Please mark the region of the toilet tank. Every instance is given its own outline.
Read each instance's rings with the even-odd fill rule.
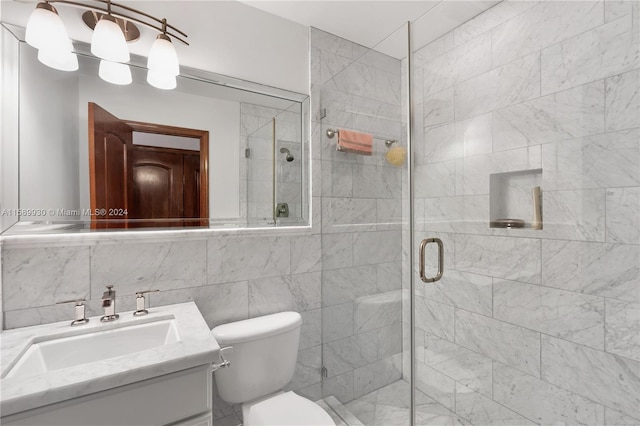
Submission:
[[[228,403],[242,403],[259,398],[283,389],[292,379],[295,371],[302,320],[298,312],[282,312],[276,314],[268,315],[222,325],[214,328],[211,332],[221,348],[232,346],[234,351],[225,352],[225,358],[231,363],[229,367],[219,369],[214,373],[219,396]]]

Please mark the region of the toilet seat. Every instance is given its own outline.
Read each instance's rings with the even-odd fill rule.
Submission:
[[[253,403],[248,403],[243,406],[244,426],[335,426],[335,423],[325,410],[313,402],[290,391]]]

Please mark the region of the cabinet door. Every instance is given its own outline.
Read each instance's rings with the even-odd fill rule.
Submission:
[[[211,413],[201,416],[182,422],[170,426],[213,426],[213,418]]]
[[[211,414],[212,396],[211,386],[212,382],[210,365],[204,365],[124,386],[107,390],[1,418],[2,426],[153,426],[161,426],[176,423],[195,416]]]

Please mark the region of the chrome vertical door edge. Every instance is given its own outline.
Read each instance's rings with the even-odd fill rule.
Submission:
[[[444,249],[442,240],[438,238],[429,238],[422,240],[420,245],[419,258],[419,262],[420,270],[419,272],[421,280],[426,283],[430,283],[435,282],[441,279],[443,275],[444,269]],[[425,250],[426,246],[431,243],[436,243],[438,247],[438,270],[437,274],[433,277],[426,277],[425,270]]]
[[[414,257],[415,251],[414,223],[415,219],[414,210],[415,206],[413,173],[414,165],[414,151],[412,126],[413,126],[412,83],[411,76],[412,64],[411,21],[407,21],[407,63],[406,68],[407,118],[407,138],[408,156],[407,169],[409,188],[409,259],[410,293],[409,297],[410,303],[410,391],[410,426],[414,426],[416,422],[416,369],[415,356],[416,352],[415,325],[416,308],[415,297]]]

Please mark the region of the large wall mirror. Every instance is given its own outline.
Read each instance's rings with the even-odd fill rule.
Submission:
[[[77,43],[79,71],[63,72],[46,67],[38,61],[36,50],[22,41],[20,28],[3,27],[3,66],[2,205],[2,229],[5,235],[48,232],[89,232],[97,230],[236,227],[297,226],[309,224],[309,175],[308,96],[195,70],[183,69],[175,90],[159,90],[147,84],[142,59],[131,58],[133,83],[123,86],[107,83],[98,77],[99,61],[88,53],[88,47]]]

